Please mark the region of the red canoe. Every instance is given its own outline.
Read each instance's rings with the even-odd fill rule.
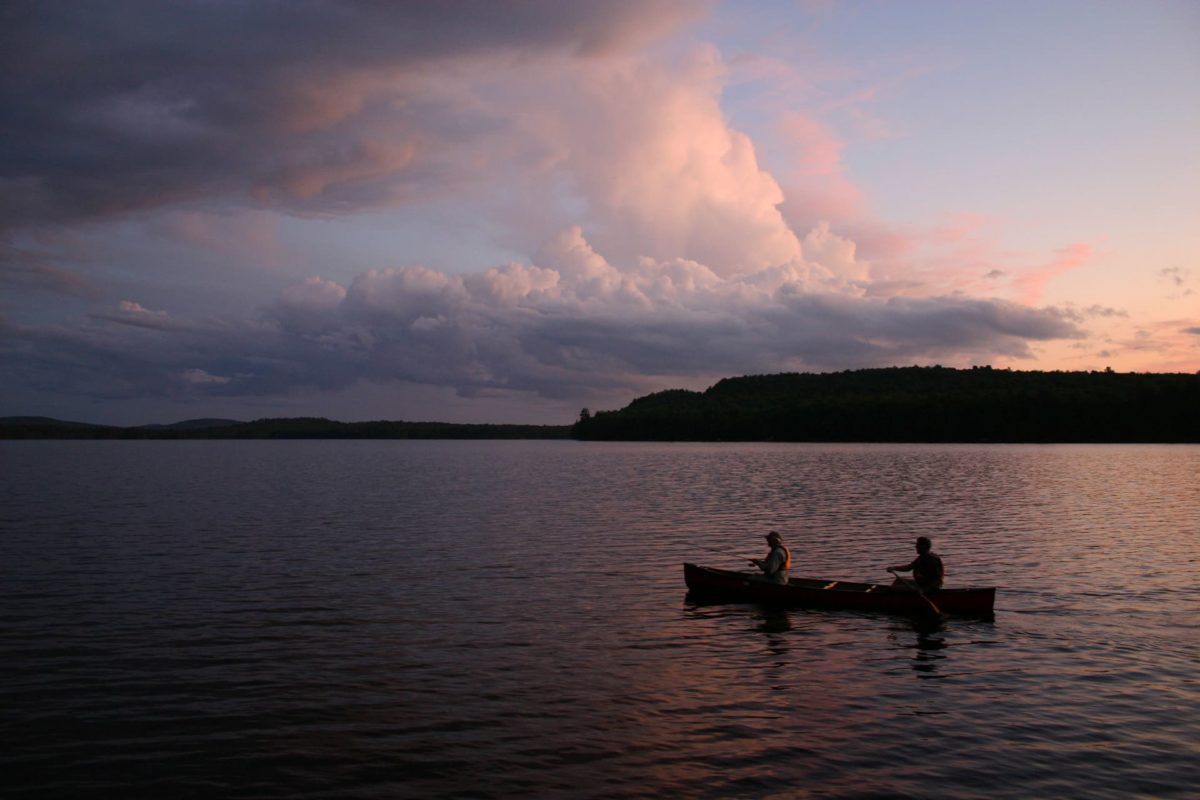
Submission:
[[[826,608],[913,614],[930,613],[935,606],[941,613],[984,616],[993,614],[995,588],[945,588],[925,593],[925,597],[913,591],[894,590],[887,585],[791,577],[787,585],[771,583],[754,574],[711,568],[684,563],[685,580],[691,595],[699,599],[744,601],[813,608]]]

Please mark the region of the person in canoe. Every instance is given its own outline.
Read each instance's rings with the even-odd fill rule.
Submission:
[[[929,591],[940,589],[943,583],[945,571],[941,557],[931,551],[931,540],[924,536],[916,538],[917,557],[909,564],[890,566],[886,570],[893,573],[911,571],[913,575],[911,579],[897,576],[892,586],[897,589]]]
[[[790,552],[783,542],[782,537],[777,531],[770,531],[765,537],[770,548],[768,555],[761,559],[748,559],[750,563],[760,568],[766,579],[774,583],[787,584],[791,560]]]

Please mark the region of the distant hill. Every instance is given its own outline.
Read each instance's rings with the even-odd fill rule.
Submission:
[[[14,416],[0,418],[0,439],[81,438],[115,438],[122,430],[121,428],[35,416]]]
[[[291,439],[306,438],[419,439],[564,439],[570,437],[570,426],[486,424],[387,421],[347,423],[321,418],[277,418],[243,422],[219,419],[196,419],[170,424],[127,427],[104,426],[62,421],[44,417],[0,417],[0,439]]]
[[[962,370],[939,367],[902,367],[819,374],[793,373],[724,379],[704,392],[669,390],[638,398],[622,409],[582,416],[571,431],[576,438],[612,440],[753,441],[999,442],[1200,442],[1200,374],[1147,374],[1104,372],[1049,372],[998,370],[987,367]]]
[[[105,426],[79,422],[60,420],[39,416],[13,416],[11,417],[0,417],[0,427],[40,427],[58,429],[111,429],[110,426]]]
[[[140,430],[174,430],[178,431],[211,429],[216,428],[225,428],[245,423],[235,420],[208,418],[187,420],[168,424],[150,424],[135,427]]]

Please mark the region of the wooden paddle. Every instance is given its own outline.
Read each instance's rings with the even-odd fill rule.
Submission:
[[[912,579],[900,576],[893,569],[888,568],[888,572],[894,575],[897,579],[902,581],[907,584],[911,584],[916,591],[925,602],[929,605],[933,612],[940,616],[942,613],[938,607],[923,591],[918,583]]]

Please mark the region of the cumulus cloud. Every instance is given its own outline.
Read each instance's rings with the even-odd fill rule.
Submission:
[[[717,87],[704,91],[650,98],[642,109],[668,102],[671,112],[665,115],[655,110],[648,116],[650,122],[669,121],[670,129],[642,138],[643,145],[611,154],[625,161],[633,185],[613,185],[603,161],[592,162],[598,173],[606,176],[602,182],[604,190],[596,192],[611,209],[610,214],[635,227],[653,218],[655,246],[640,253],[657,258],[680,257],[698,261],[724,275],[753,271],[800,258],[800,246],[778,209],[784,195],[772,176],[758,166],[754,146],[746,136],[730,128],[719,111]],[[676,209],[677,216],[668,227],[659,222],[665,209]],[[647,85],[640,76],[628,76],[629,87]],[[607,96],[614,99],[625,92],[619,91]]]
[[[859,296],[836,270],[789,265],[724,278],[697,262],[643,258],[618,270],[575,227],[548,242],[532,264],[510,264],[471,274],[449,275],[415,265],[361,272],[347,287],[314,276],[285,290],[258,320],[200,320],[188,325],[168,325],[168,316],[126,300],[117,313],[97,316],[99,328],[85,332],[25,331],[23,337],[39,339],[39,358],[50,358],[65,372],[69,364],[104,362],[120,365],[107,380],[108,391],[170,394],[186,383],[189,390],[229,396],[261,396],[309,389],[338,390],[364,380],[379,383],[402,382],[449,387],[464,396],[523,394],[545,398],[586,398],[594,392],[637,392],[660,388],[666,377],[714,380],[725,375],[793,369],[836,369],[911,362],[975,362],[997,356],[1030,357],[1029,342],[1082,335],[1067,314],[998,301],[951,297],[874,299]],[[831,244],[830,262],[850,255]],[[90,368],[81,385],[98,379]]]
[[[785,180],[787,199],[782,209],[790,223],[802,229],[823,219],[843,219],[856,217],[862,211],[863,201],[861,189],[846,176],[842,158],[845,143],[828,125],[812,117],[793,112],[783,114],[779,125],[781,137],[792,154],[792,164]]]
[[[357,272],[332,267],[285,288],[255,317],[179,317],[126,299],[71,326],[8,325],[0,330],[0,372],[55,391],[105,397],[276,397],[303,390],[338,391],[365,383],[447,388],[464,397],[521,396],[559,399],[635,393],[745,373],[928,362],[965,363],[1032,356],[1029,343],[1082,336],[1072,312],[1032,308],[1048,279],[1087,260],[1087,245],[1074,245],[1034,268],[998,269],[960,232],[986,223],[974,218],[929,238],[955,249],[918,278],[902,263],[917,245],[882,225],[856,236],[825,220],[855,214],[860,200],[841,163],[842,141],[813,117],[787,114],[780,124],[796,155],[787,192],[720,108],[727,68],[717,51],[702,45],[654,62],[634,49],[704,12],[704,3],[650,0],[591,3],[470,1],[390,4],[329,0],[297,5],[280,27],[269,6],[123,0],[115,4],[73,6],[70,26],[54,4],[10,3],[0,30],[0,107],[7,134],[0,143],[0,227],[80,223],[156,208],[158,234],[224,255],[252,253],[277,261],[279,216],[349,215],[361,209],[469,197],[479,217],[448,222],[482,228],[500,222],[509,252],[532,254],[528,260],[455,274],[411,264]],[[68,291],[68,276],[48,263],[9,269],[0,261],[0,273]],[[981,276],[1008,279],[1021,303],[970,297]]]
[[[282,11],[272,4],[162,3],[152,0],[121,0],[67,7],[30,1],[5,4],[0,34],[0,123],[7,132],[0,146],[0,216],[8,226],[97,218],[199,198],[249,196],[293,209],[326,212],[390,200],[441,181],[456,161],[446,154],[497,123],[483,115],[472,115],[437,85],[459,65],[479,59],[532,60],[544,55],[583,59],[635,47],[705,12],[707,4],[674,0],[618,0],[601,4],[536,0],[520,3],[456,0],[452,9],[438,2],[378,3],[349,0],[303,3]]]
[[[514,141],[522,144],[525,168],[549,186],[559,186],[595,245],[613,260],[624,264],[642,256],[661,260],[681,258],[702,263],[721,276],[758,270],[801,257],[801,244],[779,210],[784,194],[773,176],[760,165],[752,140],[731,126],[719,105],[727,71],[718,53],[710,47],[699,47],[670,65],[630,57],[562,63],[553,71],[525,75],[519,84],[489,87],[489,117],[508,115],[513,124]],[[546,193],[535,195],[536,213],[545,214]]]

